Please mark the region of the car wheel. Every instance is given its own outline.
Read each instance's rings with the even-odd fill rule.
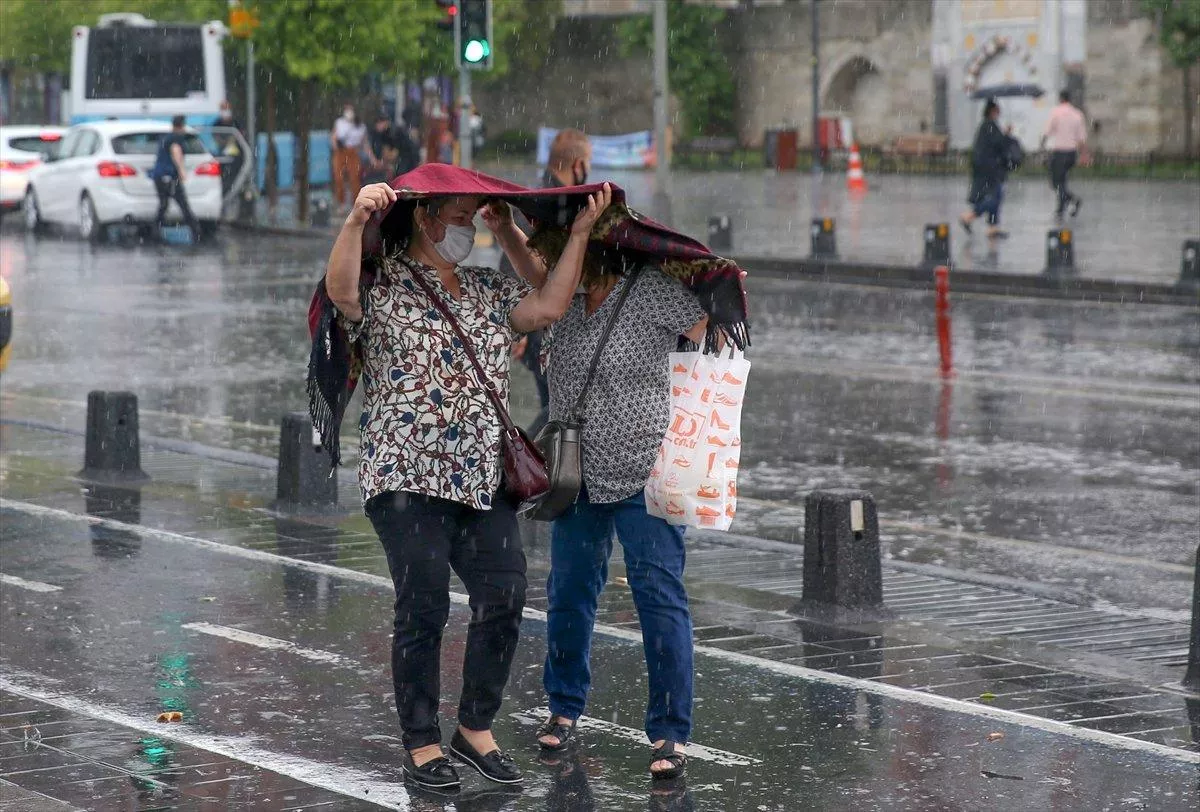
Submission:
[[[83,239],[89,241],[98,241],[103,232],[103,227],[100,222],[94,206],[89,195],[85,193],[80,199],[79,210],[79,230]]]
[[[36,194],[31,186],[27,190],[23,200],[23,212],[26,229],[31,232],[37,233],[43,231],[45,224],[41,218],[36,195]]]

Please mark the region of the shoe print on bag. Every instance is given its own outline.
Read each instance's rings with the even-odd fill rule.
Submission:
[[[722,513],[706,506],[701,506],[696,509],[696,514],[700,521],[701,525],[706,526],[714,526],[718,519],[722,518]]]
[[[697,492],[698,498],[715,500],[720,498],[720,492],[718,488],[711,486],[701,486]]]
[[[668,502],[666,509],[667,515],[682,516],[686,514],[685,509],[672,502]]]
[[[721,420],[719,413],[715,409],[711,415],[710,420],[711,424],[717,429],[724,431],[727,431],[731,429],[730,425]]]
[[[683,468],[691,468],[691,463],[687,458],[683,456],[678,456],[672,461],[672,465],[676,467]]]
[[[688,366],[681,364],[676,364],[673,368],[673,373],[678,374],[686,374],[691,370]]]
[[[713,398],[713,401],[718,404],[728,406],[735,406],[739,405],[739,401],[730,397],[723,393]]]
[[[726,461],[725,466],[727,469],[734,470],[738,470],[739,466],[738,460],[731,458]]]
[[[728,444],[726,443],[718,437],[714,435],[709,437],[707,441],[709,445],[723,448],[728,447]]]

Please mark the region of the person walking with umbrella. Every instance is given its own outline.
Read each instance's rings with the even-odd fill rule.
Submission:
[[[992,240],[1005,238],[1009,235],[1000,228],[1000,214],[1004,193],[1004,183],[1009,172],[1020,162],[1021,154],[1020,144],[1011,135],[1011,127],[1007,131],[1002,131],[998,122],[1000,107],[994,98],[989,98],[984,108],[983,119],[976,136],[972,151],[972,174],[968,201],[972,207],[960,216],[960,223],[968,234],[972,233],[972,224],[977,218],[986,215],[988,226],[987,236]]]

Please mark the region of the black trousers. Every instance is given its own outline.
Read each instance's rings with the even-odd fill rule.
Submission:
[[[165,222],[165,216],[170,202],[173,198],[179,206],[184,219],[192,230],[194,239],[201,237],[199,224],[190,208],[183,184],[178,178],[170,177],[158,177],[154,180],[159,201],[156,222],[161,227]]]
[[[1071,201],[1077,199],[1068,189],[1068,173],[1075,166],[1077,159],[1077,151],[1055,151],[1051,154],[1049,165],[1052,186],[1057,193],[1057,214],[1062,215]]]
[[[448,500],[411,494],[388,492],[368,500],[365,509],[384,547],[396,592],[392,662],[395,697],[405,747],[411,750],[441,742],[438,712],[440,697],[440,646],[450,607],[449,584],[451,568],[467,587],[472,614],[463,661],[463,687],[458,710],[458,723],[470,730],[489,730],[501,703],[517,645],[526,589],[526,565],[513,503],[501,495],[496,497],[492,511],[480,511]]]

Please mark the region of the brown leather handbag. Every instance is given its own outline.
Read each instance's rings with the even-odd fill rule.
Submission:
[[[502,458],[505,491],[519,504],[519,509],[523,510],[551,490],[545,458],[525,432],[513,423],[506,407],[471,347],[470,342],[450,310],[429,284],[416,273],[411,273],[411,278],[426,294],[457,336],[481,386],[498,413],[502,429]]]

